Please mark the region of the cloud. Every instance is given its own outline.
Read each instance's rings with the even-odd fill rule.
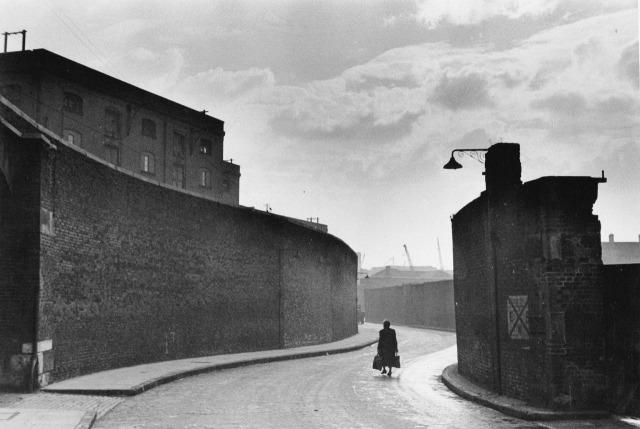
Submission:
[[[411,89],[419,87],[420,85],[415,76],[408,74],[397,78],[389,77],[362,76],[360,79],[347,81],[347,90],[358,92],[361,91],[370,91],[378,89],[382,87],[387,88],[404,88]]]
[[[579,115],[585,112],[587,103],[585,99],[581,94],[575,93],[570,93],[566,94],[555,94],[544,99],[535,100],[531,102],[531,107],[535,109],[546,110],[554,114],[575,115]]]
[[[330,125],[319,119],[315,124],[309,112],[296,113],[291,109],[285,109],[274,116],[270,123],[272,127],[277,133],[292,137],[302,137],[314,140],[336,140],[344,143],[350,141],[369,142],[383,142],[390,143],[410,133],[412,129],[412,124],[425,112],[406,112],[392,122],[382,122],[371,113],[365,116],[357,117],[350,120]]]
[[[552,135],[575,138],[585,134],[595,134],[612,138],[623,138],[631,136],[637,137],[640,130],[640,104],[638,98],[625,95],[607,97],[588,101],[583,95],[575,93],[559,93],[543,99],[534,100],[530,104],[533,109],[547,112],[547,128]]]
[[[494,17],[501,16],[511,19],[516,19],[525,16],[538,16],[551,13],[558,7],[558,0],[515,0],[511,1],[493,0],[419,0],[415,20],[432,29],[445,21],[455,25],[467,26],[476,24]]]
[[[268,69],[251,68],[246,70],[236,71],[226,71],[219,67],[203,72],[199,73],[186,79],[182,88],[189,88],[192,90],[199,90],[207,91],[213,98],[222,98],[230,100],[257,89],[273,87],[275,83],[275,78],[273,72]]]
[[[170,88],[167,93],[174,99],[185,100],[186,104],[192,106],[200,106],[220,111],[223,106],[244,101],[249,102],[263,91],[271,90],[275,85],[275,78],[271,70],[254,68],[237,71],[227,71],[218,67],[189,76]]]
[[[515,88],[519,85],[524,81],[524,77],[520,76],[520,73],[516,73],[515,76],[509,72],[505,72],[498,75],[497,76],[499,80],[503,83],[506,88],[511,89]]]
[[[488,84],[487,80],[477,73],[471,73],[466,75],[451,78],[446,74],[442,77],[430,96],[431,101],[453,111],[464,110],[471,110],[481,108],[494,106],[488,91]]]
[[[555,77],[570,67],[572,63],[572,59],[561,59],[559,60],[554,60],[543,63],[529,84],[529,88],[535,91],[542,89]]]
[[[639,43],[637,40],[635,43],[623,50],[622,54],[617,66],[620,75],[627,80],[637,89],[640,87],[639,76],[640,72],[639,57]]]

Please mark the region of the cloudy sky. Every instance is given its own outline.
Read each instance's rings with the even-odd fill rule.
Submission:
[[[318,217],[331,231],[364,256],[364,267],[408,264],[402,246],[406,244],[414,264],[439,266],[437,243],[439,239],[445,269],[452,266],[450,217],[484,190],[483,165],[468,157],[459,160],[465,167],[456,171],[442,170],[454,148],[484,148],[501,141],[521,143],[523,181],[554,175],[607,176],[594,209],[601,221],[603,238],[615,233],[616,241],[637,241],[640,230],[640,113],[638,54],[638,0],[390,0],[280,1],[23,0],[4,2],[0,16],[0,31],[27,30],[27,49],[44,48],[216,117],[225,121],[225,158],[242,165],[240,204],[263,209],[269,203],[274,213],[301,218]],[[19,49],[20,37],[12,36],[8,49]]]

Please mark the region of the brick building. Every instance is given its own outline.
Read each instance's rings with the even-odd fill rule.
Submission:
[[[237,205],[238,165],[222,162],[222,122],[108,77],[47,52],[40,50],[0,55],[3,94],[0,98],[0,317],[0,389],[26,389],[96,371],[170,359],[310,345],[342,339],[357,333],[356,292],[357,255],[342,240],[327,233],[327,225],[290,218]],[[171,136],[184,131],[184,158],[175,154]],[[184,165],[183,181],[172,182],[171,165]],[[211,171],[211,186],[201,186],[199,170]]]
[[[454,285],[459,372],[474,382],[497,392],[538,405],[561,409],[605,409],[608,405],[608,383],[605,356],[605,330],[603,294],[603,269],[600,244],[600,223],[592,211],[602,178],[582,177],[544,177],[522,184],[518,144],[500,143],[489,147],[486,157],[486,190],[452,217],[454,260]]]
[[[222,121],[131,85],[43,49],[0,54],[0,94],[40,124],[78,147],[115,165],[157,181],[200,194],[228,204],[238,204],[240,169],[238,165],[223,160],[224,125]]]

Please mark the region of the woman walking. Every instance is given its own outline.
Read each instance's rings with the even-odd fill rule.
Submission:
[[[395,330],[390,328],[390,322],[386,319],[383,323],[383,329],[379,331],[379,338],[377,350],[379,355],[382,357],[382,374],[387,374],[390,378],[392,374],[392,367],[396,353],[398,352],[397,339]],[[386,367],[388,367],[388,371],[387,373]]]

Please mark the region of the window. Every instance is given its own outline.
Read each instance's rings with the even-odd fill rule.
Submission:
[[[207,139],[200,139],[200,153],[208,156],[212,156],[212,141]]]
[[[63,107],[64,111],[78,115],[83,116],[83,99],[79,95],[65,91],[64,96]]]
[[[148,152],[146,152],[141,154],[141,164],[140,168],[143,173],[151,174],[155,174],[155,158],[153,154]]]
[[[185,170],[183,165],[174,165],[173,170],[173,183],[172,181],[173,186],[175,186],[179,188],[184,188],[185,186],[185,179],[184,181],[185,174]]]
[[[105,160],[110,163],[114,165],[119,166],[120,164],[120,150],[118,147],[110,145],[105,145]]]
[[[3,86],[0,90],[0,94],[5,98],[11,103],[15,105],[20,105],[21,97],[21,87],[16,84],[11,84]]]
[[[105,109],[105,135],[114,138],[119,139],[120,137],[121,113],[117,111],[112,109]]]
[[[41,232],[47,235],[54,235],[54,222],[53,213],[52,211],[42,208],[40,210],[40,232]]]
[[[64,130],[63,137],[70,143],[80,147],[82,146],[82,138],[81,134],[75,131],[66,129],[68,130]]]
[[[211,188],[211,174],[210,170],[206,169],[201,169],[200,168],[199,173],[200,186],[203,187],[207,188]]]
[[[225,179],[224,179],[222,184],[224,193],[225,192],[229,192],[230,190],[230,184],[229,180]]]
[[[155,139],[156,139],[156,123],[152,120],[147,118],[143,118],[142,121],[142,135],[148,137]]]
[[[186,140],[184,135],[180,133],[175,132],[173,136],[173,153],[176,158],[183,159],[185,158],[186,150]]]

